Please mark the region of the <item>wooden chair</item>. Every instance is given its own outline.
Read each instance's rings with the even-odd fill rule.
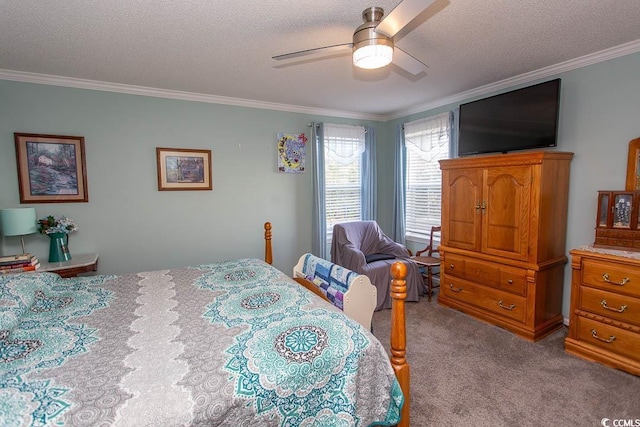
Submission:
[[[441,226],[432,226],[430,232],[430,237],[428,245],[423,249],[416,252],[416,255],[410,258],[419,266],[425,284],[427,288],[428,301],[430,301],[433,293],[433,277],[439,275],[439,272],[434,274],[433,270],[440,267],[440,258],[432,255],[439,253],[438,248],[434,246],[434,234],[441,231]],[[421,255],[426,253],[426,256]]]

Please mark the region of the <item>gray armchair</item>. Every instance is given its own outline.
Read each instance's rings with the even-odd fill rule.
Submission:
[[[390,267],[397,260],[403,260],[407,267],[406,283],[407,287],[407,296],[406,301],[417,301],[424,292],[421,275],[417,265],[409,259],[410,254],[406,247],[394,241],[384,234],[375,221],[357,221],[334,225],[331,252],[331,261],[348,269],[367,276],[377,289],[377,302],[376,311],[385,308],[391,308],[390,285],[391,280]]]

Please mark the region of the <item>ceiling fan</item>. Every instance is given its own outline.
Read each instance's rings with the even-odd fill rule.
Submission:
[[[274,56],[274,60],[286,60],[319,53],[326,53],[344,49],[348,47],[352,48],[353,54],[353,64],[359,68],[374,69],[383,67],[392,62],[415,76],[426,70],[427,65],[394,45],[393,37],[417,16],[436,0],[402,0],[383,20],[384,10],[379,7],[369,7],[362,12],[364,23],[357,27],[353,35],[353,42],[310,49]]]

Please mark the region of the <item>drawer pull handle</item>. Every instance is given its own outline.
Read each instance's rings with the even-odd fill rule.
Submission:
[[[613,335],[608,338],[609,339],[602,338],[597,335],[597,331],[594,329],[592,329],[591,332],[592,337],[600,341],[607,343],[611,343],[617,338]]]
[[[612,282],[610,279],[608,274],[606,273],[605,272],[602,276],[604,281],[607,283],[608,283],[616,285],[623,286],[630,281],[630,278],[627,277],[622,279],[620,282]]]
[[[450,268],[453,269],[455,268],[455,265],[454,264],[450,264]]]
[[[624,312],[628,307],[627,305],[623,305],[618,309],[609,307],[606,300],[602,300],[601,303],[602,307],[608,310],[620,313]]]
[[[452,291],[460,293],[458,292],[460,292],[464,289],[460,288],[455,288],[453,284],[451,282],[449,286]]]
[[[512,279],[508,279],[507,282],[507,283],[511,285],[512,283],[513,285],[513,280]]]
[[[512,310],[516,307],[515,304],[511,304],[508,306],[504,306],[502,301],[501,299],[498,303],[501,308],[511,311]]]

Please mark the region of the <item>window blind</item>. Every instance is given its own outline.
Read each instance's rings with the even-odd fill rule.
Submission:
[[[325,124],[324,136],[325,164],[325,195],[326,225],[327,235],[331,237],[334,224],[344,222],[362,220],[362,155],[365,150],[365,127],[329,124]]]
[[[405,195],[406,201],[405,216],[406,238],[428,239],[431,226],[440,226],[441,218],[441,173],[438,161],[449,157],[450,133],[450,112],[415,121],[404,124],[406,155],[406,166]]]

